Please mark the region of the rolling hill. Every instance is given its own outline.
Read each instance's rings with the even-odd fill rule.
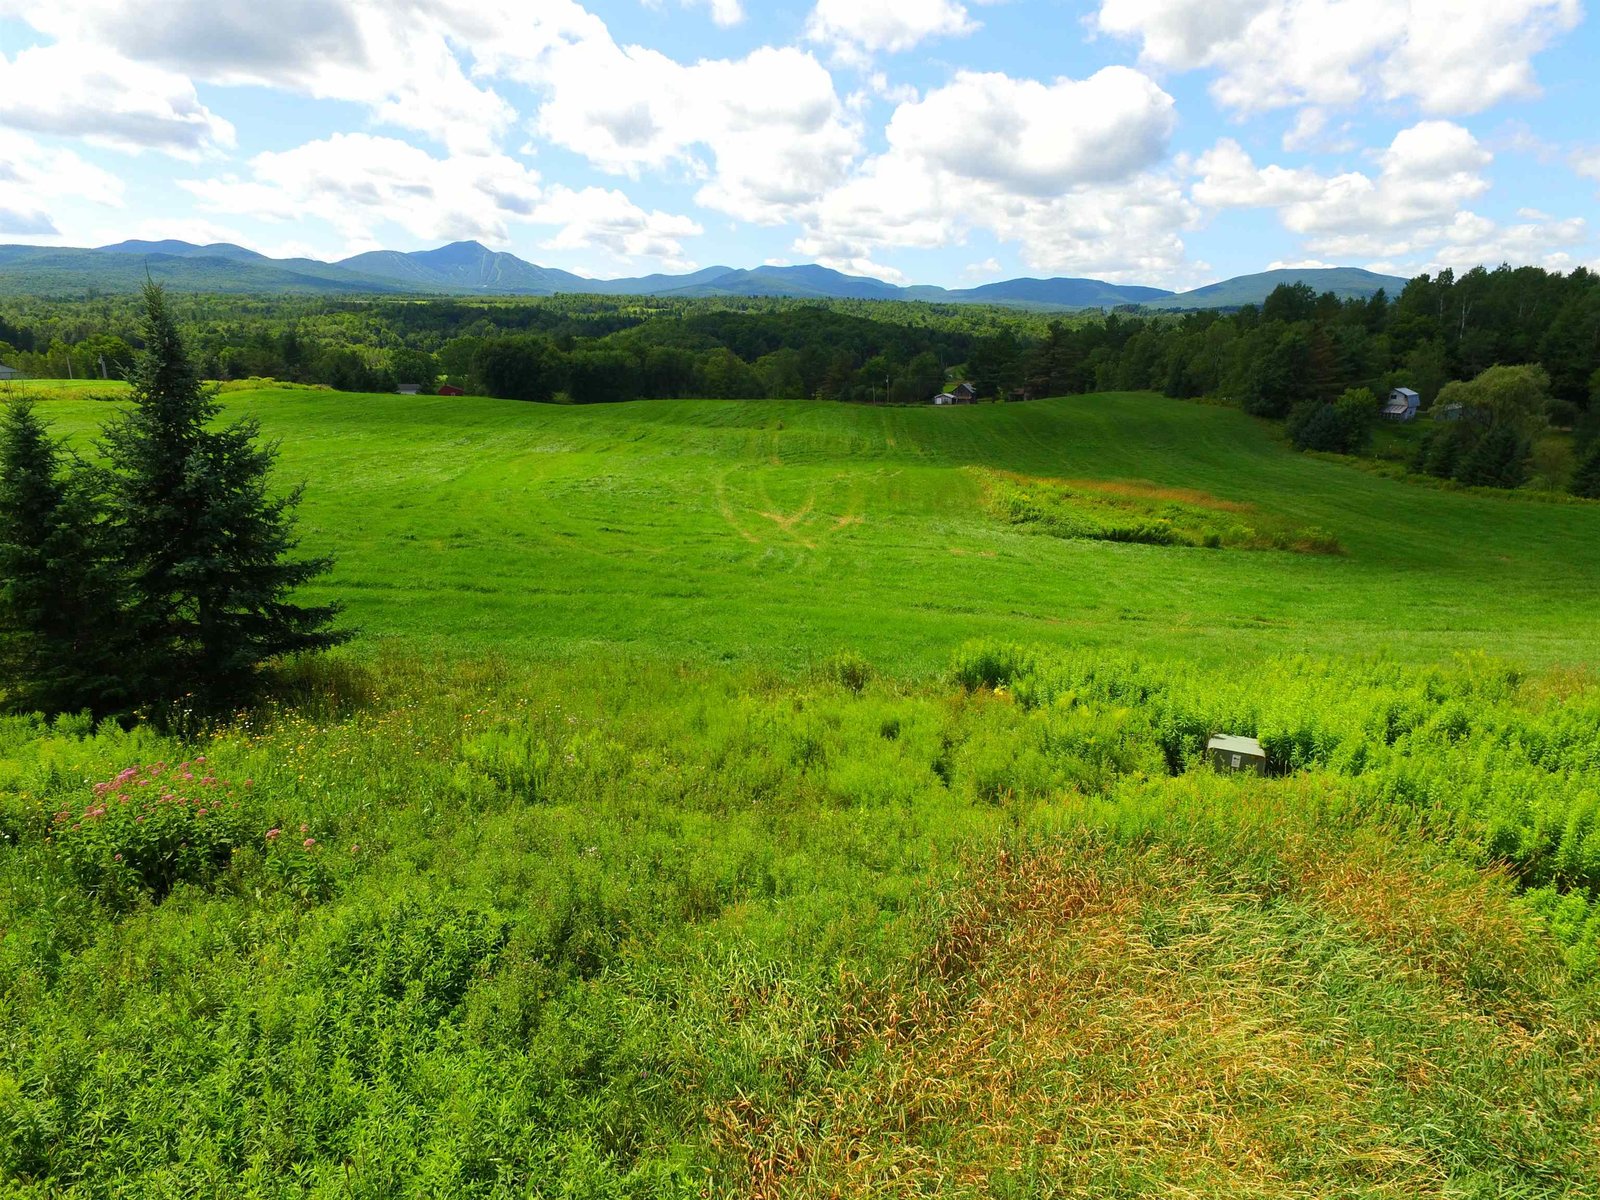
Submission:
[[[1144,302],[1147,308],[1168,310],[1234,308],[1263,301],[1279,284],[1307,283],[1319,294],[1331,292],[1343,299],[1369,297],[1381,289],[1393,296],[1408,283],[1404,278],[1378,274],[1361,268],[1305,268],[1281,269],[1237,277],[1186,292]]]
[[[578,406],[262,387],[220,397],[281,448],[282,478],[307,480],[299,526],[307,552],[338,555],[309,597],[346,602],[353,645],[287,667],[268,703],[214,726],[8,715],[0,725],[0,1191],[19,1200],[218,1193],[225,1177],[249,1195],[526,1197],[1193,1197],[1594,1196],[1600,946],[1596,650],[1600,507],[1428,488],[1297,453],[1241,411],[1131,393],[946,409],[704,399]],[[1325,527],[1344,554],[1125,542],[1018,520],[994,489],[1027,484],[1236,523]],[[111,386],[41,388],[51,426],[84,447],[108,416]],[[1203,749],[1216,730],[1255,734],[1273,757],[1269,777],[1216,769]]]
[[[197,247],[182,243],[123,243],[99,250],[22,246],[0,246],[0,295],[75,296],[136,291],[148,278],[176,291],[239,294],[387,294],[410,290],[390,282],[310,259],[273,260],[233,245]]]
[[[656,274],[635,278],[593,279],[533,263],[465,240],[423,252],[371,251],[332,264],[306,258],[274,259],[237,245],[133,240],[94,249],[0,245],[0,295],[74,295],[135,290],[148,277],[175,290],[187,292],[540,296],[565,293],[693,298],[758,297],[926,301],[931,303],[1000,305],[1062,311],[1133,306],[1167,310],[1232,307],[1262,301],[1279,283],[1304,281],[1320,292],[1359,297],[1404,286],[1404,280],[1353,268],[1278,270],[1235,278],[1177,295],[1163,289],[1080,278],[1018,278],[958,290],[928,285],[900,286],[874,278],[850,275],[816,264],[767,265],[749,269],[715,266],[680,275]]]

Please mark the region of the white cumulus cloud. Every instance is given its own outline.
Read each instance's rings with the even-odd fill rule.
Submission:
[[[535,172],[502,155],[462,156],[439,160],[424,150],[397,139],[360,133],[336,135],[286,151],[261,153],[250,160],[250,177],[185,181],[184,185],[210,213],[241,213],[269,221],[291,221],[313,216],[329,223],[353,245],[369,246],[382,226],[390,222],[417,238],[434,241],[473,239],[504,245],[510,220],[529,216],[543,196]]]
[[[232,125],[199,102],[192,82],[183,75],[128,60],[104,47],[51,45],[23,50],[9,60],[0,55],[0,122],[10,128],[45,134],[80,137],[98,144],[133,152],[152,149],[187,158],[231,146],[236,136]]]
[[[805,28],[810,39],[832,46],[846,60],[863,61],[875,52],[904,52],[931,38],[967,35],[978,28],[963,5],[952,0],[818,0]]]
[[[251,160],[249,176],[183,182],[204,210],[282,222],[311,217],[327,222],[344,239],[349,252],[381,246],[384,227],[392,225],[427,243],[474,239],[499,248],[509,244],[513,226],[556,226],[544,246],[562,249],[599,249],[619,259],[649,258],[677,268],[688,262],[681,240],[703,232],[694,220],[659,211],[645,211],[616,189],[543,187],[537,173],[512,158],[498,154],[437,157],[402,140],[366,134],[338,134],[285,151],[259,154]]]
[[[1023,259],[1035,270],[1103,273],[1120,279],[1171,273],[1183,260],[1182,230],[1196,215],[1179,182],[1161,168],[1175,121],[1173,100],[1145,76],[1126,68],[1107,68],[1083,81],[1061,80],[1048,84],[993,74],[960,73],[948,84],[897,108],[886,129],[888,150],[867,160],[848,180],[832,190],[805,216],[806,234],[795,246],[802,254],[824,248],[835,261],[866,261],[884,247],[935,248],[961,242],[967,229],[980,228],[1020,245]]]
[[[861,129],[836,92],[830,73],[808,53],[792,48],[762,48],[738,60],[708,60],[686,65],[642,47],[619,47],[608,38],[586,38],[558,46],[521,69],[546,93],[534,123],[540,136],[579,155],[606,172],[636,176],[643,170],[673,167],[702,182],[697,203],[742,219],[767,225],[785,221],[846,175],[861,146]]]
[[[694,270],[695,264],[686,254],[681,239],[701,235],[704,229],[692,219],[658,210],[646,211],[618,190],[590,187],[578,190],[558,186],[527,215],[530,222],[561,227],[557,234],[543,243],[546,248],[566,250],[601,249],[620,261],[647,259],[658,261],[664,269],[678,271]]]
[[[1468,205],[1488,192],[1490,184],[1484,173],[1493,157],[1469,131],[1449,121],[1425,121],[1399,132],[1378,158],[1377,173],[1349,172],[1328,176],[1307,168],[1258,167],[1238,143],[1226,138],[1197,159],[1192,197],[1205,208],[1274,208],[1287,229],[1302,236],[1305,248],[1317,258],[1337,261],[1378,260],[1408,263],[1410,269],[1495,265],[1502,261],[1532,262],[1563,270],[1573,262],[1569,251],[1588,238],[1586,222],[1578,218],[1562,219],[1525,209],[1516,223],[1502,224],[1469,210]]]
[[[988,183],[1022,194],[1048,196],[1074,184],[1120,179],[1162,156],[1175,124],[1174,100],[1146,76],[1125,67],[1109,67],[1080,82],[1064,78],[1048,84],[991,73],[959,72],[951,83],[928,93],[921,101],[902,104],[890,120],[886,136],[894,149],[956,176]]]
[[[1176,70],[1214,69],[1213,93],[1224,105],[1243,112],[1298,105],[1349,105],[1366,98],[1409,99],[1431,114],[1475,113],[1505,100],[1539,93],[1531,59],[1582,19],[1580,0],[1103,0],[1092,22],[1100,32],[1139,40],[1142,59],[1152,66]]]
[[[68,150],[48,148],[27,135],[0,126],[0,235],[27,240],[54,240],[62,233],[50,210],[55,202],[87,200],[99,206],[121,208],[126,190],[121,180]]]
[[[1600,148],[1576,151],[1572,156],[1571,161],[1574,170],[1580,175],[1591,179],[1600,180]]]
[[[317,98],[353,102],[367,107],[378,120],[418,132],[459,149],[485,150],[515,121],[515,111],[501,96],[476,81],[461,57],[503,41],[531,43],[583,24],[586,12],[565,0],[542,0],[532,7],[507,0],[401,0],[161,0],[0,0],[0,16],[16,16],[55,40],[68,57],[107,47],[126,59],[215,84],[269,86]]]
[[[1319,234],[1360,229],[1389,230],[1449,219],[1466,203],[1488,191],[1489,183],[1482,173],[1493,158],[1466,129],[1448,121],[1426,121],[1399,132],[1379,158],[1380,171],[1374,176],[1354,171],[1328,177],[1308,168],[1257,167],[1236,141],[1225,139],[1201,156],[1195,167],[1199,177],[1191,191],[1196,201],[1208,207],[1280,207],[1286,227],[1297,233]]]

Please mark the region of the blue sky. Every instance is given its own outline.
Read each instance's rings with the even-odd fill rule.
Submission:
[[[597,276],[806,261],[894,280],[958,286],[1021,275],[1081,275],[1180,288],[1281,264],[1361,265],[1402,274],[1504,261],[1568,268],[1599,264],[1600,112],[1600,38],[1577,0],[590,0],[0,0],[0,241],[92,246],[133,236],[235,241],[272,254],[336,258],[373,248],[418,249],[469,237],[542,263]]]

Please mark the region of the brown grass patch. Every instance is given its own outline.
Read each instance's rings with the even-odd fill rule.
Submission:
[[[711,1113],[719,1147],[745,1165],[738,1194],[754,1197],[862,1196],[1123,1195],[1306,1197],[1340,1194],[1409,1197],[1446,1195],[1452,1179],[1448,1159],[1397,1129],[1376,1094],[1388,1087],[1429,1088],[1441,1070],[1424,1038],[1383,1047],[1301,1000],[1323,986],[1313,957],[1277,933],[1259,898],[1209,889],[1194,866],[1160,849],[1114,860],[1080,848],[989,862],[913,981],[886,991],[860,993],[843,1006],[830,1047],[830,1082],[780,1112],[744,1100]],[[1510,959],[1520,956],[1528,935],[1510,907],[1474,906],[1469,896],[1490,894],[1354,855],[1297,864],[1305,894],[1403,959],[1412,956],[1457,985],[1467,971],[1458,949],[1468,938],[1504,939]],[[1528,1045],[1527,1031],[1495,1028],[1424,982],[1404,1019],[1441,1031],[1471,1025],[1508,1060]],[[1432,903],[1432,918],[1407,910]]]
[[[991,515],[1008,524],[1030,528],[1059,537],[1170,546],[1286,551],[1305,554],[1343,554],[1339,540],[1325,530],[1294,525],[1287,518],[1247,503],[1225,500],[1198,489],[1156,485],[1147,481],[1114,481],[1031,476],[1009,471],[973,468],[980,481],[985,505]]]
[[[1147,481],[1112,481],[1081,479],[1052,479],[1039,480],[1052,483],[1071,489],[1130,500],[1178,503],[1227,513],[1252,513],[1258,511],[1255,505],[1244,502],[1225,500],[1198,489],[1163,486]],[[1018,481],[1026,481],[1030,477],[1001,472]]]

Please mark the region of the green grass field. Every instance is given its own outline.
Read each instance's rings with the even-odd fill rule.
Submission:
[[[1218,662],[1300,650],[1331,654],[1388,653],[1423,662],[1472,648],[1540,664],[1591,662],[1600,643],[1594,582],[1600,575],[1600,506],[1452,493],[1286,452],[1263,425],[1236,412],[1141,395],[1101,395],[1008,406],[876,409],[805,402],[658,402],[571,409],[478,399],[350,395],[284,390],[229,393],[229,412],[253,413],[283,446],[282,475],[309,483],[302,520],[307,548],[340,556],[328,589],[370,638],[397,637],[450,652],[548,653],[601,644],[698,661],[727,659],[797,666],[849,647],[891,671],[934,670],[964,638],[995,635],[1042,643],[1146,649]],[[1261,519],[1326,530],[1346,549],[1339,557],[1063,541],[1004,524],[986,512],[975,467],[1053,478],[1145,482],[1255,506]],[[62,431],[91,432],[106,405],[63,396],[45,407]]]
[[[1238,412],[1128,394],[938,411],[793,403],[665,402],[578,409],[493,402],[234,388],[224,400],[281,441],[284,478],[305,480],[305,547],[340,557],[325,586],[363,633],[347,651],[287,666],[263,706],[218,727],[176,732],[20,716],[0,718],[0,1194],[21,1196],[476,1197],[1597,1197],[1600,1173],[1600,505],[1446,491],[1291,452]],[[82,448],[110,407],[97,385],[53,390],[41,409]],[[1272,777],[1214,774],[1202,748],[1219,729],[1261,737]],[[1223,543],[1217,548],[1105,540],[1128,530]]]

